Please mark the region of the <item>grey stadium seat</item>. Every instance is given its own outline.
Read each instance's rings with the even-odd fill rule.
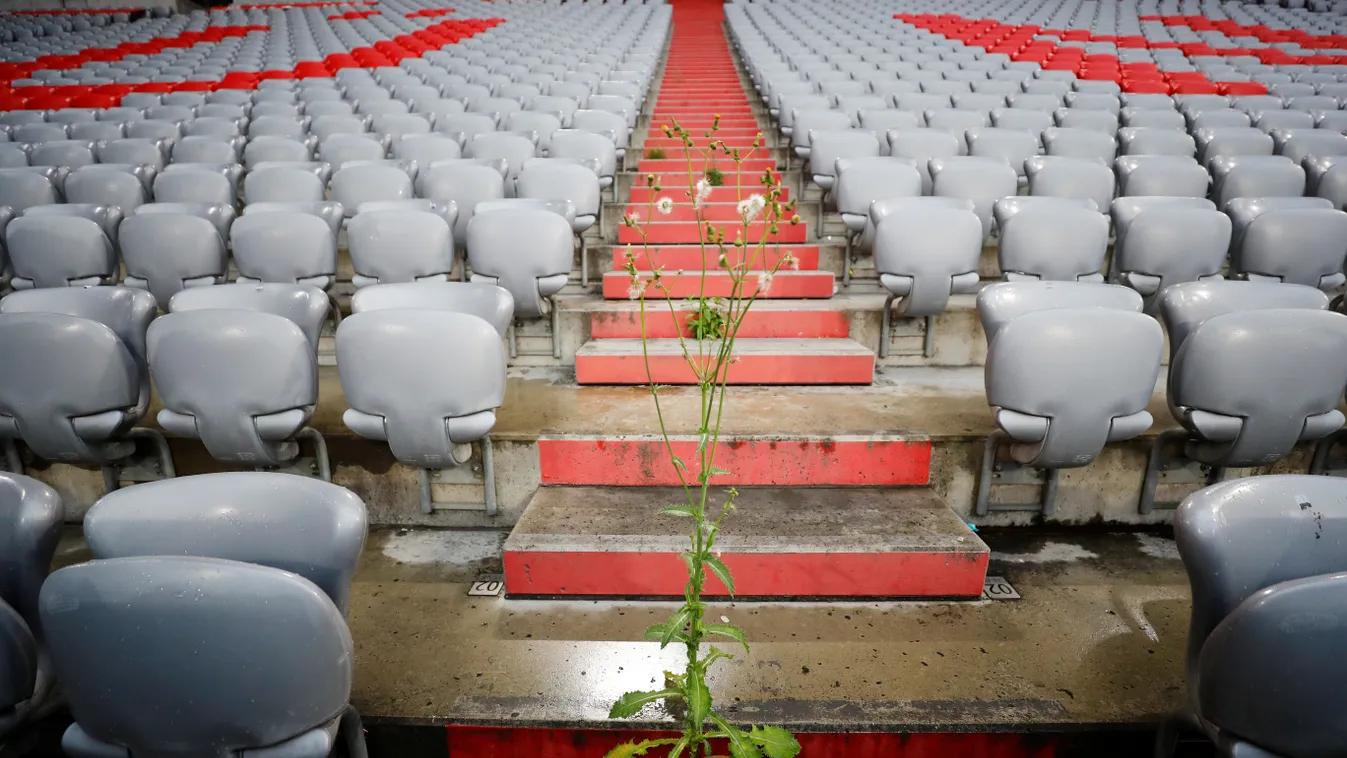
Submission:
[[[257,167],[245,176],[243,188],[246,202],[320,202],[325,199],[326,191],[325,184],[318,174],[302,165],[271,164]]]
[[[1340,615],[1344,593],[1344,527],[1347,523],[1343,482],[1335,477],[1261,476],[1215,485],[1188,496],[1175,515],[1175,537],[1191,585],[1192,609],[1186,656],[1187,709],[1158,733],[1156,755],[1171,756],[1178,733],[1171,727],[1190,721],[1233,755],[1254,754],[1289,756],[1329,754],[1344,741],[1334,688],[1343,675],[1335,651],[1342,646]],[[1283,693],[1253,709],[1247,706],[1269,690]]]
[[[1347,213],[1329,208],[1289,208],[1279,209],[1275,208],[1259,213],[1251,213],[1247,221],[1236,218],[1242,228],[1237,245],[1232,248],[1230,265],[1232,277],[1252,279],[1267,279],[1317,287],[1326,290],[1336,289],[1347,280],[1343,273],[1344,260],[1347,256]],[[1241,202],[1235,199],[1230,206]]]
[[[1117,196],[1161,196],[1206,198],[1210,184],[1210,175],[1194,158],[1183,156],[1121,156],[1115,162],[1115,171],[1118,181]]]
[[[115,282],[118,272],[118,259],[112,243],[97,222],[85,218],[41,215],[20,217],[10,222],[5,231],[7,247],[14,276],[11,284],[17,289],[90,286]]]
[[[300,437],[313,439],[318,448],[318,475],[329,482],[332,475],[320,434],[306,426],[317,402],[318,386],[316,354],[318,331],[327,315],[328,299],[321,291],[299,285],[236,284],[210,288],[204,298],[184,290],[172,300],[172,312],[153,321],[148,334],[150,372],[164,408],[158,412],[158,423],[172,435],[199,438],[213,457],[221,461],[266,467],[285,466],[298,456]]]
[[[413,199],[414,193],[412,179],[405,171],[390,165],[369,163],[353,165],[338,169],[332,176],[329,184],[332,200],[341,204],[348,217],[354,215],[356,207],[366,202]]]
[[[970,157],[938,158],[930,160],[929,167],[933,183],[933,195],[938,196],[973,199],[976,212],[982,223],[984,236],[990,234],[993,220],[992,211],[994,203],[1001,198],[1016,195],[1018,184],[1015,170],[1003,160],[990,158]]]
[[[1109,225],[1107,217],[1094,210],[1060,206],[1054,207],[1027,208],[1006,218],[1000,229],[998,260],[1004,277],[1009,281],[1031,279],[1102,282],[1101,272],[1108,245]]]
[[[354,271],[353,281],[357,287],[390,282],[407,282],[430,278],[445,280],[452,271],[455,261],[451,227],[441,215],[421,210],[386,209],[355,214],[347,226],[347,242]]]
[[[892,202],[892,209],[875,223],[874,260],[881,284],[887,291],[879,356],[887,357],[893,300],[900,298],[899,315],[913,317],[931,317],[944,311],[952,294],[976,292],[979,282],[977,270],[983,243],[983,226],[974,209],[972,200],[949,198],[909,198]],[[928,338],[927,353],[932,350]],[[928,335],[932,325],[928,320]]]
[[[1092,200],[1100,211],[1107,208],[1113,199],[1115,188],[1115,177],[1108,165],[1094,160],[1064,157],[1053,155],[1033,157],[1025,161],[1025,168],[1028,178],[1029,194],[1035,196],[1074,198],[1086,198]]]
[[[487,321],[503,338],[513,321],[514,309],[513,298],[507,290],[495,285],[469,282],[415,282],[373,285],[359,289],[351,297],[351,313],[385,310],[439,310],[474,315]]]
[[[273,282],[311,285],[326,290],[336,281],[337,243],[329,223],[315,215],[292,212],[246,214],[235,221],[230,230],[232,251],[240,282]]]
[[[1160,295],[1168,286],[1183,282],[1220,278],[1230,243],[1232,226],[1229,217],[1215,210],[1214,205],[1205,199],[1147,198],[1119,198],[1113,205],[1116,238],[1110,277],[1112,281],[1131,287],[1144,297],[1148,312],[1154,312]]]
[[[45,651],[46,646],[39,615],[39,590],[48,573],[59,539],[64,513],[62,500],[55,490],[36,480],[19,474],[0,472],[0,572],[0,662],[0,728],[0,739],[4,739],[32,715],[50,692],[54,679]]]
[[[486,514],[495,515],[496,503],[489,433],[495,422],[495,410],[504,401],[506,356],[500,334],[486,321],[470,314],[431,310],[377,310],[355,314],[343,320],[336,337],[340,380],[350,408],[343,415],[344,424],[364,438],[387,441],[394,458],[419,470],[423,509],[431,509],[429,470],[453,467],[470,459],[461,446],[482,442]],[[569,253],[569,228],[561,232]]]
[[[118,207],[125,213],[133,212],[139,206],[149,201],[148,184],[156,174],[155,169],[150,165],[139,166],[123,164],[102,164],[82,167],[70,173],[66,178],[63,185],[67,201],[73,203],[106,205]]]
[[[991,473],[1002,443],[1008,444],[1011,463],[1047,469],[1040,506],[1045,514],[1052,515],[1057,469],[1089,465],[1108,443],[1134,438],[1149,429],[1153,417],[1146,411],[1160,368],[1164,338],[1157,321],[1140,313],[1140,297],[1133,299],[1130,307],[1107,307],[1102,300],[1083,307],[1059,307],[1062,290],[1037,289],[1007,300],[996,296],[1001,290],[987,288],[979,299],[979,313],[1006,307],[1020,314],[1011,318],[991,317],[1004,325],[990,335],[986,367],[986,393],[999,429],[990,437],[984,450],[976,511],[981,515],[998,506],[990,501]]]
[[[1347,156],[1335,156],[1316,156],[1306,159],[1304,166],[1307,172],[1307,193],[1328,200],[1339,210],[1347,209]]]
[[[225,243],[216,226],[204,217],[179,212],[159,213],[140,212],[124,220],[118,234],[125,268],[126,286],[147,290],[154,295],[161,308],[167,309],[169,298],[184,287],[211,285],[223,282],[227,273],[227,257]]]
[[[358,722],[348,705],[354,664],[353,644],[343,617],[331,600],[303,576],[255,564],[179,555],[104,559],[69,567],[53,574],[42,589],[43,622],[54,649],[53,664],[76,720],[63,737],[63,749],[76,758],[93,758],[114,751],[151,754],[181,749],[302,758],[320,758],[331,751],[341,724],[351,745],[360,744]],[[170,671],[176,676],[146,679],[144,671]],[[170,724],[153,715],[167,709],[178,715]]]

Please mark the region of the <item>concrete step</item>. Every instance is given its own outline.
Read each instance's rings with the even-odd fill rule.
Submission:
[[[680,273],[666,273],[660,278],[665,291],[659,291],[647,285],[645,295],[647,299],[654,298],[730,297],[735,286],[731,274],[724,271],[706,272],[704,283],[701,270]],[[831,297],[835,288],[835,280],[830,271],[778,271],[773,277],[767,290],[759,294],[759,298],[786,299],[823,299]],[[603,293],[605,298],[618,300],[631,299],[632,277],[624,271],[610,271],[603,275]],[[748,296],[760,290],[761,283],[756,272],[749,272],[749,279],[743,286],[742,296]],[[633,249],[634,254],[641,255],[642,251]]]
[[[741,322],[737,334],[738,338],[844,338],[850,335],[847,312],[824,301],[781,300],[755,302]],[[672,310],[663,303],[646,303],[643,322],[640,302],[628,301],[612,302],[610,306],[590,313],[590,336],[594,339],[640,339],[643,331],[646,337],[653,339],[691,337],[693,333],[687,322],[696,312],[696,304],[685,301],[675,301]]]
[[[713,477],[712,484],[730,486],[891,486],[926,485],[929,481],[931,442],[919,435],[888,434],[813,436],[757,435],[721,437],[715,449],[714,466],[730,473]],[[561,435],[539,437],[538,444],[541,483],[545,485],[637,486],[679,486],[681,481],[668,453],[669,446],[686,465],[685,476],[693,483],[700,472],[697,435],[671,435],[668,448],[660,435]]]
[[[638,172],[659,174],[672,173],[687,173],[687,162],[685,156],[679,156],[654,160],[650,159],[642,160],[638,167]],[[761,158],[750,158],[742,161],[741,169],[744,174],[759,177],[767,168],[776,169],[776,163],[774,159],[765,157]],[[735,173],[735,164],[729,157],[719,156],[715,164],[727,175]],[[703,161],[696,159],[695,155],[692,164],[694,169],[700,168]]]
[[[808,599],[847,597],[975,597],[981,594],[990,550],[933,491],[923,488],[744,488],[714,547],[733,575],[737,598]],[[512,596],[672,597],[681,595],[687,579],[681,553],[688,549],[687,519],[656,516],[660,507],[685,501],[680,488],[542,487],[535,495],[504,545],[505,592]],[[729,593],[718,579],[710,578],[704,594],[723,596]],[[708,505],[717,514],[727,495],[716,488]]]
[[[661,269],[666,272],[690,271],[698,272],[704,267],[711,271],[719,270],[721,253],[716,246],[684,245],[667,245],[647,250],[639,246],[632,246],[631,251],[637,271],[650,271]],[[784,248],[768,245],[759,253],[753,249],[731,248],[725,252],[726,266],[738,266],[746,261],[755,269],[769,269],[775,267],[785,253],[789,252],[794,259],[798,271],[814,271],[819,269],[820,250],[818,246],[794,246]],[[624,271],[627,263],[627,247],[615,245],[612,249],[612,270]]]
[[[873,382],[875,355],[869,348],[849,339],[825,338],[797,339],[737,339],[734,349],[734,361],[725,369],[729,384],[772,385],[865,385]],[[640,339],[609,339],[590,341],[576,352],[576,378],[581,385],[641,385],[652,380],[659,384],[696,384],[698,379],[685,359],[679,339],[648,340],[649,368]],[[694,341],[688,345],[695,357],[696,345]]]

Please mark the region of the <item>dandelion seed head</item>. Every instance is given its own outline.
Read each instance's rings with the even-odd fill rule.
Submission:
[[[762,211],[766,205],[766,199],[760,194],[754,194],[738,203],[738,213],[744,223],[751,223]]]
[[[656,210],[663,215],[667,215],[671,214],[674,208],[674,200],[666,196],[659,198],[656,204]]]
[[[799,261],[793,254],[791,251],[786,251],[782,260],[782,265],[794,271],[799,271]]]
[[[758,292],[760,295],[764,295],[768,293],[772,285],[773,277],[772,272],[764,271],[758,274]]]
[[[647,286],[647,282],[638,277],[633,277],[628,289],[628,297],[632,300],[637,300],[641,298],[645,291]]]
[[[699,209],[702,205],[711,195],[712,187],[708,179],[704,177],[695,184],[695,194],[693,198],[694,208]]]

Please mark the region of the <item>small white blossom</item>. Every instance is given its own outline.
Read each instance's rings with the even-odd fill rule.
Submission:
[[[626,224],[633,226],[639,223],[640,219],[640,213],[637,211],[630,211],[625,217]]]
[[[668,215],[672,213],[674,208],[674,200],[666,196],[660,198],[656,203],[656,210],[663,215]]]
[[[763,295],[767,294],[772,286],[773,274],[767,271],[763,271],[758,273],[758,294]]]
[[[762,211],[766,205],[766,199],[760,194],[755,194],[738,203],[738,213],[744,223],[751,223]]]
[[[628,289],[628,297],[632,300],[639,300],[643,295],[649,283],[638,277],[633,277]]]
[[[704,177],[695,184],[695,194],[693,198],[694,209],[700,209],[703,203],[710,197],[712,190],[712,184]]]
[[[782,265],[790,270],[797,271],[799,270],[799,261],[796,259],[791,251],[786,251],[783,256],[782,261]]]

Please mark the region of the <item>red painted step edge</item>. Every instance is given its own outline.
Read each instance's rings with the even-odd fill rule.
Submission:
[[[1055,736],[1041,733],[1029,734],[1006,732],[968,732],[964,733],[895,731],[891,732],[841,732],[795,733],[805,758],[1024,758],[1050,758],[1062,754]],[[537,728],[510,726],[472,726],[451,724],[446,726],[449,758],[516,758],[520,756],[544,756],[548,758],[597,758],[622,743],[679,736],[677,732],[621,729]],[[728,752],[720,745],[715,746],[719,755]]]
[[[921,439],[887,439],[870,437],[842,436],[811,439],[798,438],[742,437],[721,440],[716,449],[715,465],[732,473],[711,478],[713,484],[741,486],[900,486],[929,484],[932,442]],[[538,439],[542,484],[612,486],[675,486],[680,483],[662,438],[627,438],[561,437]],[[697,439],[688,435],[671,438],[674,454],[689,463],[688,477],[697,477]]]
[[[661,280],[664,290],[658,290],[646,284],[645,298],[655,298],[730,297],[735,284],[729,274],[718,272],[707,275],[704,289],[700,270],[689,270],[681,275],[666,271]],[[766,292],[758,295],[763,298],[778,299],[826,299],[832,296],[835,284],[834,274],[829,271],[777,271]],[[603,290],[605,299],[631,300],[632,277],[623,270],[604,273]],[[757,274],[750,271],[750,279],[742,285],[741,296],[748,296],[758,291],[759,281]],[[650,277],[642,275],[642,282],[647,281]]]
[[[738,356],[726,370],[726,383],[733,385],[869,385],[874,381],[874,355],[836,355],[822,359],[817,355],[769,354],[746,354]],[[652,379],[656,384],[695,385],[699,380],[681,355],[652,355],[649,359],[649,371],[642,355],[578,354],[576,358],[576,375],[578,384],[595,385],[645,385]]]
[[[844,338],[849,336],[849,326],[846,313],[834,310],[767,310],[759,308],[750,311],[742,320],[737,336],[744,339],[763,338]],[[627,311],[599,311],[591,314],[591,339],[640,339],[642,329],[639,312],[634,309]],[[650,303],[646,307],[645,324],[646,337],[650,339],[674,339],[681,333],[684,337],[691,338],[691,329],[686,325],[693,315],[691,310],[679,310],[676,318],[664,304]]]
[[[652,271],[661,267],[666,272],[688,271],[699,272],[705,266],[709,272],[718,271],[720,252],[715,246],[709,246],[703,251],[699,245],[684,246],[672,245],[647,248],[633,244],[630,249],[637,271]],[[758,269],[769,269],[775,267],[787,251],[793,256],[800,271],[814,271],[819,269],[819,248],[814,246],[793,246],[785,248],[767,245],[760,252],[750,249],[748,257],[744,255],[743,248],[731,248],[725,253],[727,266],[741,265],[747,257],[751,268]],[[626,270],[628,247],[616,245],[612,248],[614,272]]]
[[[935,551],[891,553],[722,553],[718,554],[734,576],[737,597],[978,597],[982,592],[989,556],[986,551],[953,552]],[[628,552],[506,551],[503,555],[505,584],[509,595],[572,596],[669,597],[682,596],[687,580],[686,566],[678,552]],[[722,597],[729,594],[717,579],[710,577],[702,594]]]

